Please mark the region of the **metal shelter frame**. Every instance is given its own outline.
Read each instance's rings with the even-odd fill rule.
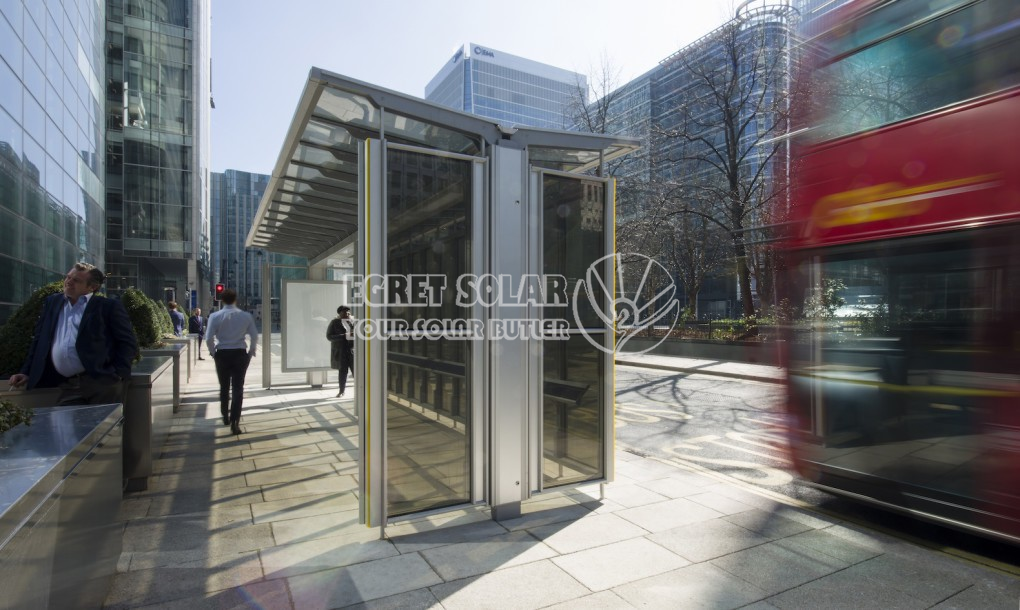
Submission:
[[[313,67],[303,92],[245,245],[308,259],[310,280],[323,279],[328,262],[346,247],[355,244],[355,268],[362,276],[387,272],[387,230],[415,231],[407,219],[387,216],[388,177],[400,168],[388,168],[389,155],[418,155],[461,165],[469,177],[472,222],[466,233],[472,244],[469,268],[515,278],[543,272],[542,219],[543,184],[582,179],[596,199],[594,223],[603,242],[596,248],[603,254],[615,252],[613,181],[600,177],[605,163],[639,149],[639,140],[620,136],[510,127]],[[548,478],[542,456],[545,436],[542,405],[551,395],[541,366],[542,341],[485,341],[470,350],[469,361],[460,367],[440,363],[444,376],[474,375],[467,401],[471,427],[450,419],[450,429],[464,428],[470,449],[469,504],[488,504],[497,520],[520,515],[520,501],[542,490]],[[384,526],[395,517],[389,496],[400,491],[386,478],[388,449],[387,412],[393,380],[387,377],[388,367],[413,367],[421,358],[389,352],[366,339],[356,351],[356,396],[361,436],[361,518],[366,524]],[[600,469],[584,482],[612,480],[612,358],[599,356],[601,382],[591,390],[602,404]],[[563,382],[551,394],[564,413],[577,404],[588,385]],[[519,311],[497,307],[480,315],[485,319],[525,319],[535,308]],[[373,322],[382,312],[367,304],[355,309],[356,317]],[[596,334],[611,352],[614,332],[610,324]],[[607,278],[616,277],[612,261],[600,268]],[[412,506],[401,514],[421,514],[429,509]],[[264,332],[262,349],[268,349],[269,335]]]

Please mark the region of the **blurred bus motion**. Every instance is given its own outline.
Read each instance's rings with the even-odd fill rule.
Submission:
[[[825,489],[995,538],[1020,544],[1020,85],[1020,4],[1015,0],[898,0],[848,2],[809,25],[818,34],[800,44],[801,67],[795,80],[789,231],[780,244],[785,267],[780,296],[806,315],[787,332],[788,400],[793,458],[802,475]]]

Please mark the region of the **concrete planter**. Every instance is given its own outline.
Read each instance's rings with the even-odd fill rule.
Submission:
[[[181,358],[186,368],[185,374],[188,381],[192,378],[193,373],[197,364],[197,344],[192,335],[186,335],[182,337],[177,337],[165,340],[167,343],[183,345],[186,347],[186,358]]]
[[[188,355],[188,345],[183,342],[173,342],[161,348],[152,348],[139,350],[143,358],[151,356],[167,356],[173,359],[172,373],[173,379],[173,412],[178,412],[181,402],[181,389],[189,380],[188,370],[190,366],[190,361]]]
[[[147,488],[147,479],[152,473],[153,460],[159,455],[169,433],[173,417],[175,401],[179,401],[179,392],[175,394],[175,388],[179,389],[179,379],[174,369],[175,359],[173,355],[148,354],[132,366],[132,376],[124,409],[123,476],[125,480],[124,487],[129,491],[139,491]],[[26,390],[0,392],[0,397],[20,406],[36,409],[53,407],[60,391],[54,388]],[[176,347],[169,351],[179,357],[182,348]]]
[[[651,347],[648,353],[662,355],[736,362],[742,362],[775,366],[780,366],[780,349],[783,342],[779,341],[759,342],[690,340],[682,339],[667,339],[659,343],[660,338],[633,337],[626,342],[623,349],[624,352],[642,352]]]
[[[177,377],[173,374],[174,357],[162,355],[149,355],[142,358],[134,367],[125,410],[124,439],[124,475],[127,491],[139,491],[147,489],[147,481],[152,472],[153,462],[162,450],[172,423],[174,408],[174,389]]]
[[[122,496],[122,405],[105,405],[38,408],[30,426],[21,425],[0,435],[0,573],[4,574],[3,608],[100,608],[107,594],[122,550],[122,525],[119,521]]]

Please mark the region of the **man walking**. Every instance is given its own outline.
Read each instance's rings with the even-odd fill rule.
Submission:
[[[57,405],[103,404],[124,403],[131,374],[131,364],[138,350],[133,328],[126,310],[120,301],[95,295],[104,281],[105,275],[93,265],[79,262],[66,274],[62,293],[52,295],[45,300],[42,313],[36,325],[27,359],[20,372],[8,379],[12,388],[35,388],[60,387]]]
[[[167,305],[169,309],[169,314],[172,321],[174,335],[178,337],[182,336],[185,320],[183,313],[179,312],[178,305],[175,301],[169,301]]]
[[[232,433],[236,435],[242,433],[239,424],[242,408],[244,380],[250,362],[256,353],[258,335],[254,321],[250,314],[236,307],[237,294],[234,289],[225,289],[221,297],[224,306],[209,317],[206,332],[208,350],[214,360],[220,387],[220,406],[224,425],[230,425]],[[249,342],[246,347],[245,340],[247,335]]]
[[[199,338],[197,350],[198,350],[198,360],[205,360],[201,355],[201,347],[203,340],[204,342],[206,327],[206,321],[201,314],[202,312],[200,308],[194,308],[188,322],[189,328],[189,333],[197,334]]]

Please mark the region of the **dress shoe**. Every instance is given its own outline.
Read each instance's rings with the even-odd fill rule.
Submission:
[[[224,426],[230,425],[230,421],[228,415],[224,415],[223,414],[222,419]]]
[[[337,397],[342,397],[344,396],[344,392],[343,391],[339,391],[341,392],[338,392]]]
[[[204,358],[200,356],[196,359],[200,360],[204,360]]]
[[[239,435],[241,434],[241,430],[238,422],[233,422],[231,425],[231,433],[235,435]]]

